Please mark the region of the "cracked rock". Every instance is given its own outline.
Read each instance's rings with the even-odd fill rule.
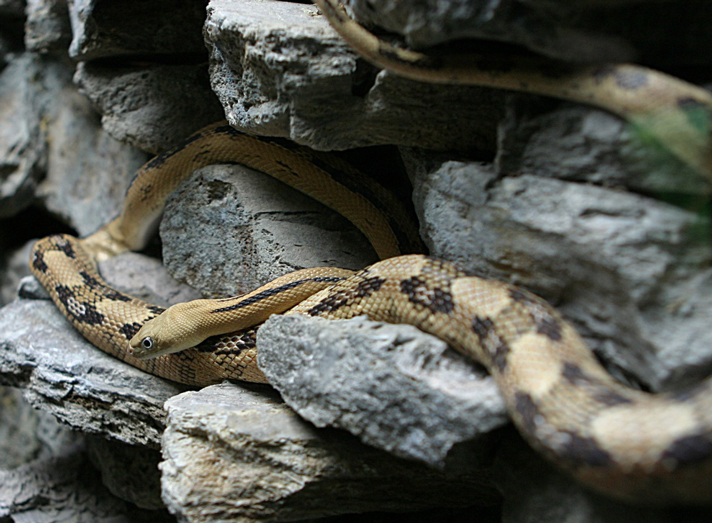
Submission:
[[[197,171],[176,190],[168,200],[160,231],[164,246],[164,263],[175,278],[214,296],[235,296],[251,290],[283,274],[305,267],[330,266],[359,269],[377,259],[368,241],[344,218],[312,199],[266,175],[239,165],[214,165]]]
[[[704,0],[690,0],[679,2],[652,2],[621,0],[592,0],[572,3],[565,0],[496,0],[477,2],[442,0],[403,1],[399,0],[345,0],[358,19],[370,26],[374,25],[402,35],[411,47],[421,48],[460,39],[474,39],[515,44],[559,60],[595,62],[618,62],[635,61],[663,66],[707,63],[703,49],[712,49],[712,40],[705,29],[711,15]]]
[[[524,174],[520,176],[499,178],[490,164],[435,158],[421,152],[404,152],[414,180],[414,197],[424,239],[433,255],[454,261],[475,274],[506,279],[537,292],[571,320],[592,346],[611,362],[655,390],[701,378],[712,361],[709,319],[712,273],[707,265],[712,251],[708,240],[709,220],[704,216],[658,200],[623,191]]]
[[[348,430],[366,443],[402,457],[418,460],[442,468],[454,462],[460,467],[467,467],[491,451],[488,438],[482,436],[508,422],[505,407],[494,382],[473,362],[449,349],[446,343],[411,326],[377,323],[360,318],[338,321],[296,316],[272,316],[258,331],[258,363],[270,382],[299,414],[319,427],[332,426]]]
[[[466,506],[492,503],[498,496],[487,486],[488,476],[485,468],[472,469],[466,474],[446,474],[414,462],[402,460],[364,445],[343,432],[317,430],[280,401],[277,395],[261,388],[224,384],[176,396],[167,402],[168,426],[163,439],[163,497],[170,511],[191,522],[228,521],[286,521],[373,510],[388,511],[414,511],[435,506]]]
[[[212,87],[220,99],[229,123],[248,132],[284,137],[319,150],[339,150],[387,143],[427,147],[435,149],[493,149],[503,93],[475,87],[441,86],[411,82],[387,73],[378,73],[356,56],[311,5],[274,1],[244,0],[237,4],[228,0],[211,0],[204,32],[209,49]]]

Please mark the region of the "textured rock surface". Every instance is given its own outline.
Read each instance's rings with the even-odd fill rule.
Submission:
[[[530,174],[612,187],[624,186],[635,192],[660,197],[683,194],[690,195],[708,194],[710,190],[707,182],[683,163],[662,150],[652,148],[629,124],[609,114],[580,105],[521,95],[507,98],[505,117],[500,123],[497,163],[498,172],[509,175]]]
[[[410,326],[375,323],[361,318],[345,321],[332,321],[301,316],[274,316],[258,331],[258,361],[269,381],[299,414],[319,427],[334,426],[348,430],[366,443],[405,458],[419,460],[439,468],[457,461],[459,467],[474,467],[479,454],[491,453],[490,440],[481,437],[504,424],[507,418],[503,402],[493,381],[474,364],[447,347],[445,343]]]
[[[199,129],[224,117],[222,108],[210,88],[205,63],[132,65],[120,68],[84,62],[78,65],[74,79],[82,91],[99,109],[102,115],[102,128],[116,139],[152,153],[163,152]]]
[[[286,2],[244,0],[237,4],[228,0],[211,0],[204,33],[210,50],[212,86],[225,108],[228,121],[242,129],[259,134],[282,136],[317,149],[341,149],[388,143],[447,149],[494,148],[495,123],[500,116],[502,93],[473,87],[442,87],[405,81],[386,73],[379,74],[350,51],[313,6]]]
[[[706,265],[711,253],[706,234],[708,223],[698,215],[654,199],[610,189],[529,175],[499,178],[489,164],[445,160],[410,151],[410,163],[416,189],[414,196],[425,240],[432,254],[455,261],[476,274],[505,278],[536,291],[558,307],[575,324],[595,349],[655,390],[703,374],[711,362],[709,323],[711,273]]]
[[[434,252],[482,273],[522,283],[557,303],[620,374],[630,371],[653,388],[664,388],[702,373],[711,366],[704,312],[710,309],[708,220],[692,206],[707,203],[709,188],[650,152],[617,120],[588,108],[481,89],[423,85],[376,71],[349,50],[311,5],[257,0],[212,0],[203,39],[206,1],[0,0],[0,158],[0,263],[7,302],[22,271],[16,269],[22,246],[32,237],[62,228],[31,206],[46,210],[84,235],[115,215],[132,172],[146,157],[114,138],[149,151],[164,149],[224,111],[243,130],[285,137],[326,150],[385,143],[391,147],[350,152],[351,159],[370,161],[377,176],[395,180],[394,168],[380,159],[397,151],[393,144],[460,151],[466,158],[437,159],[416,150],[402,151],[414,180],[424,233]],[[260,396],[236,387],[220,387],[172,400],[176,430],[167,436],[164,496],[182,520],[253,516],[268,519],[307,517],[356,510],[412,510],[427,505],[462,503],[458,488],[480,485],[482,478],[449,487],[448,479],[365,446],[339,430],[320,430],[300,420],[272,396]],[[710,57],[709,7],[705,1],[588,0],[581,2],[526,0],[397,2],[353,0],[356,13],[420,46],[473,34],[575,60],[634,58],[693,78],[704,77]],[[88,347],[45,300],[15,300],[0,312],[0,381],[22,386],[30,401],[80,429],[136,444],[157,446],[164,419],[161,400],[182,389],[136,372]],[[313,221],[325,225],[331,217],[281,209],[219,168],[200,172],[173,202],[171,225],[177,233],[200,220],[197,236],[183,241],[165,226],[168,264],[207,292],[234,293],[240,272],[261,278],[324,256]],[[103,478],[90,464],[83,443],[63,454],[44,454],[48,438],[32,438],[48,415],[30,416],[10,393],[5,416],[15,416],[27,426],[2,425],[6,438],[20,439],[24,463],[0,472],[0,520],[160,521],[166,513],[138,511],[108,492],[146,507],[159,507],[154,466],[157,452],[91,438],[86,445]],[[487,521],[666,521],[692,518],[691,511],[659,512],[627,508],[588,494],[538,461],[529,449],[503,444],[493,474],[504,495],[504,514],[489,511]],[[173,286],[132,257],[122,257],[118,271],[132,272],[149,301]],[[336,414],[330,405],[327,413],[369,435],[378,431],[365,414]],[[423,451],[422,440],[379,434],[384,447]],[[259,264],[228,267],[239,250],[258,255]],[[233,426],[255,412],[274,425]],[[239,226],[253,234],[248,242],[233,243],[233,229]],[[450,511],[429,512],[432,521],[452,520]],[[40,291],[26,280],[22,296],[37,297]],[[470,462],[452,450],[447,464]],[[320,385],[334,388],[348,370]],[[457,520],[482,519],[475,510]],[[183,299],[173,289],[164,301]],[[211,99],[206,73],[218,97]],[[362,247],[338,249],[362,254]],[[433,488],[447,489],[434,500]],[[77,94],[72,77],[88,100]],[[249,503],[235,498],[242,491]]]
[[[50,411],[66,424],[84,432],[109,436],[125,443],[158,446],[164,423],[163,402],[169,397],[185,389],[175,384],[147,374],[122,363],[93,347],[76,332],[49,300],[17,300],[0,310],[0,376],[3,382],[25,388],[25,396],[33,406]],[[167,304],[172,300],[183,301],[197,297],[193,291],[182,290],[165,274],[165,270],[154,260],[149,259],[142,263],[143,259],[139,254],[129,254],[112,260],[102,266],[105,276],[116,285],[146,299]],[[127,256],[133,269],[126,270]],[[117,278],[112,278],[112,268],[117,271]],[[144,288],[145,281],[153,282]]]
[[[346,0],[360,21],[377,25],[404,36],[409,44],[418,47],[426,47],[456,39],[471,38],[516,44],[554,58],[573,61],[610,62],[637,61],[659,65],[706,63],[702,49],[712,49],[712,42],[702,19],[711,15],[704,7],[704,0],[694,0],[679,2],[659,2],[594,0],[574,3],[563,0],[495,0],[478,2],[435,0],[405,2],[396,0]]]
[[[110,0],[70,0],[69,9],[73,37],[69,49],[69,55],[76,60],[86,60],[114,56],[131,56],[144,57],[152,55],[181,55],[185,57],[193,55],[201,56],[204,51],[200,30],[204,19],[205,2],[201,0],[160,0],[148,4],[139,0],[133,0],[119,4]]]
[[[99,480],[98,473],[89,464],[86,453],[86,439],[78,432],[72,431],[61,425],[48,413],[35,411],[21,398],[19,389],[4,389],[0,406],[0,415],[3,419],[3,458],[0,464],[0,519],[17,522],[62,521],[90,521],[115,523],[137,521],[170,521],[165,511],[143,511],[111,495]],[[12,426],[21,427],[25,435],[5,440],[7,427]],[[7,448],[6,443],[13,445]]]
[[[422,465],[399,459],[363,445],[344,433],[333,431],[319,431],[301,419],[273,393],[242,386],[224,384],[175,397],[167,402],[168,426],[163,439],[164,461],[161,465],[164,499],[170,511],[181,514],[188,521],[284,521],[371,510],[412,511],[433,506],[466,506],[491,501],[497,497],[486,485],[486,470],[471,470],[469,475],[445,475]]]
[[[169,199],[160,229],[164,247],[164,263],[177,279],[217,296],[239,295],[288,272],[305,267],[326,266],[361,268],[378,259],[366,239],[347,221],[324,206],[264,174],[239,166],[218,166],[201,169],[179,187]]]

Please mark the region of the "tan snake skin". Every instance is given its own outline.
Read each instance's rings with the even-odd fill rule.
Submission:
[[[655,396],[624,387],[608,375],[572,327],[553,308],[534,295],[511,285],[469,276],[450,263],[420,255],[390,257],[420,250],[419,240],[405,210],[384,191],[332,156],[318,154],[281,140],[247,136],[223,124],[215,124],[145,165],[131,186],[121,216],[83,241],[69,236],[53,236],[36,243],[30,266],[60,309],[80,332],[99,348],[147,372],[192,385],[204,385],[230,379],[265,381],[255,362],[254,326],[275,310],[332,318],[347,318],[364,313],[376,320],[410,323],[441,338],[487,367],[505,398],[512,419],[525,439],[553,462],[593,488],[624,499],[662,503],[711,503],[712,491],[712,378],[684,391]],[[290,274],[237,299],[209,300],[165,310],[134,299],[108,286],[96,271],[95,260],[126,250],[143,248],[161,212],[164,199],[186,175],[204,164],[229,161],[242,163],[273,175],[341,212],[364,232],[385,260],[356,273],[331,269],[309,269]],[[681,92],[664,77],[667,112],[675,113],[678,135],[690,127],[687,109],[701,107],[709,114],[709,95],[685,84]],[[625,91],[625,86],[615,87],[616,74],[606,76],[603,84],[588,70],[589,84],[566,84],[557,91],[553,80],[550,95],[585,100],[588,90],[606,84],[599,98],[608,99],[607,91]],[[707,176],[710,172],[708,136],[703,146],[679,145],[666,133],[669,149]],[[323,11],[331,10],[337,29],[356,30],[333,0],[317,0]],[[624,103],[614,112],[641,125],[645,119]],[[411,60],[381,46],[375,52],[406,67]],[[496,75],[522,86],[531,79],[515,71]],[[637,71],[658,89],[657,73]],[[644,98],[645,89],[638,85],[635,97]],[[429,75],[434,70],[420,64]]]

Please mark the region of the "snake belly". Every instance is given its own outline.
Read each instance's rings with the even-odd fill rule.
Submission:
[[[131,185],[121,215],[89,238],[77,239],[63,234],[38,241],[30,259],[32,270],[73,325],[97,347],[149,373],[198,387],[228,379],[265,381],[256,363],[255,326],[266,313],[261,307],[275,298],[285,298],[277,310],[336,319],[365,314],[375,320],[409,323],[439,337],[488,368],[504,396],[511,418],[524,438],[551,461],[594,489],[628,500],[661,503],[711,503],[712,494],[712,378],[676,393],[653,395],[622,386],[603,369],[571,325],[543,300],[515,286],[467,275],[451,263],[424,256],[399,254],[422,251],[416,230],[403,206],[385,191],[336,157],[318,154],[280,139],[247,136],[220,122],[196,134],[177,147],[145,164]],[[218,162],[237,162],[267,173],[312,196],[345,215],[366,235],[384,260],[354,274],[307,270],[270,283],[242,297],[203,301],[186,323],[222,322],[215,334],[187,349],[146,360],[133,353],[129,343],[145,325],[166,311],[121,293],[102,280],[96,268],[96,261],[129,249],[141,249],[151,235],[168,194],[195,168]],[[545,90],[534,79],[516,70],[497,79],[499,87],[533,85],[530,91],[598,104],[630,120],[649,126],[646,115],[611,75],[592,70],[581,73],[590,82],[557,84],[548,77]],[[428,81],[442,81],[442,68],[371,42],[366,48],[375,62],[418,71]],[[709,144],[675,145],[690,130],[681,124],[674,136],[663,134],[673,151],[704,175],[710,176]],[[692,87],[665,81],[666,110],[684,124],[680,100],[687,96],[690,105],[709,107],[709,96]],[[358,46],[363,42],[335,0],[316,0],[324,12],[331,10],[332,23]],[[166,328],[188,331],[179,315]],[[243,330],[227,332],[235,321]],[[464,83],[477,83],[472,74]],[[451,71],[451,82],[461,79]]]

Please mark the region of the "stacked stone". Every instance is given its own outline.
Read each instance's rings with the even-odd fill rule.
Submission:
[[[712,304],[707,183],[696,174],[640,143],[639,136],[615,117],[590,107],[482,88],[420,84],[371,67],[350,50],[312,5],[272,0],[218,0],[204,1],[0,0],[0,304],[0,382],[4,385],[0,413],[0,521],[144,521],[282,521],[367,513],[370,521],[395,520],[385,512],[411,512],[403,520],[436,521],[668,521],[669,510],[628,506],[584,490],[543,461],[507,425],[503,402],[485,372],[435,339],[409,327],[384,325],[360,318],[338,323],[298,317],[272,317],[259,334],[260,363],[280,394],[267,387],[225,383],[195,391],[140,372],[100,352],[76,334],[30,277],[26,265],[31,239],[63,229],[86,235],[116,216],[134,171],[151,155],[167,149],[197,129],[222,117],[245,132],[283,137],[319,150],[337,150],[405,197],[411,197],[429,253],[458,263],[471,272],[514,282],[541,294],[571,320],[614,375],[636,386],[661,391],[698,379],[712,363],[708,313]],[[564,63],[634,61],[696,79],[705,77],[712,49],[707,1],[620,0],[354,1],[348,5],[362,23],[388,30],[413,47],[439,46],[461,39],[477,39],[476,48],[536,53]],[[334,213],[254,171],[234,166],[211,166],[195,173],[170,199],[161,228],[162,257],[168,273],[208,296],[238,294],[296,268],[320,265],[360,268],[376,259],[363,237]],[[164,306],[198,296],[198,292],[174,282],[154,257],[128,253],[101,266],[109,282]],[[684,517],[710,518],[709,511],[685,512]]]

